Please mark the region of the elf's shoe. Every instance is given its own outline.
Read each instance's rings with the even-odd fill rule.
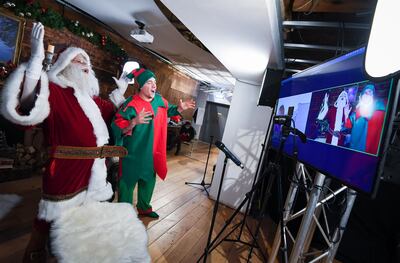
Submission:
[[[148,209],[150,210],[144,211],[140,209],[138,209],[138,212],[139,216],[143,216],[157,219],[159,218],[159,215],[155,212],[150,209],[152,208]]]

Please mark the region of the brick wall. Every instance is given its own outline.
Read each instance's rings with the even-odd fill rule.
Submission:
[[[90,28],[95,32],[109,36],[125,50],[130,58],[138,59],[156,74],[157,78],[157,86],[160,93],[171,103],[178,103],[179,99],[196,98],[198,90],[198,82],[186,75],[176,70],[169,65],[163,62],[145,50],[113,33],[108,31],[91,20],[72,10],[59,4],[54,1],[45,0],[40,2],[43,7],[51,7],[65,17],[72,20],[79,20],[81,25]],[[60,30],[51,29],[46,27],[44,40],[45,46],[51,44],[56,46],[56,51],[64,47],[71,46],[76,46],[85,50],[89,55],[93,66],[100,83],[101,91],[101,96],[106,97],[108,93],[114,89],[115,85],[111,77],[120,75],[121,66],[114,60],[110,54],[85,39],[75,35],[66,29]],[[27,61],[30,55],[30,35],[33,21],[27,20],[24,36],[22,42],[20,62]],[[136,85],[130,85],[126,94],[126,97],[137,91]],[[183,114],[185,119],[190,119],[194,111],[188,111]]]

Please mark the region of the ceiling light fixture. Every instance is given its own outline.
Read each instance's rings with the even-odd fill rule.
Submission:
[[[135,22],[138,26],[139,27],[131,31],[131,37],[132,37],[139,42],[149,44],[153,43],[154,37],[144,29],[145,25],[144,23],[137,20],[135,20]]]

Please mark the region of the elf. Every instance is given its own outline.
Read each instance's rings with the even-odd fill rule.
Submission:
[[[167,124],[167,118],[178,115],[185,110],[195,108],[195,102],[191,99],[184,102],[181,99],[178,105],[173,105],[156,92],[157,88],[156,83],[156,76],[152,71],[142,68],[135,70],[131,73],[136,80],[140,89],[139,93],[128,98],[118,111],[112,123],[112,129],[114,134],[116,145],[122,145],[128,149],[128,155],[122,159],[122,175],[119,185],[119,202],[126,202],[133,203],[133,191],[137,182],[138,186],[137,208],[139,214],[153,218],[159,218],[158,214],[152,210],[150,203],[155,185],[156,179],[156,174],[164,180],[167,174],[166,152]]]

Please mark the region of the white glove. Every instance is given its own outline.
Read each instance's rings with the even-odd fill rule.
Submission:
[[[127,89],[128,85],[130,81],[130,79],[126,77],[127,73],[128,72],[123,72],[120,77],[121,78],[117,79],[114,76],[113,78],[117,86],[118,86],[118,91],[122,94],[120,95],[124,95]]]
[[[45,57],[43,41],[44,35],[44,26],[39,22],[33,24],[31,35],[31,55],[26,71],[26,76],[32,79],[37,80],[41,77],[40,76],[42,69],[42,63]]]

